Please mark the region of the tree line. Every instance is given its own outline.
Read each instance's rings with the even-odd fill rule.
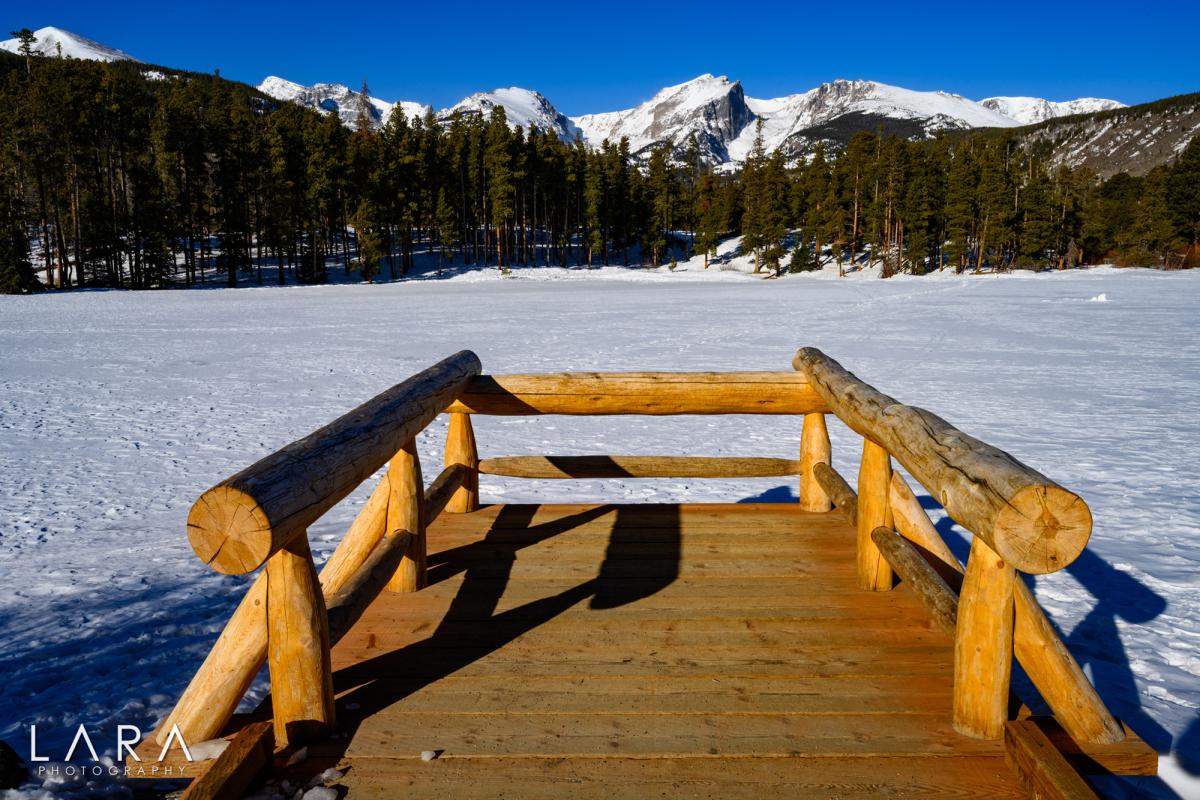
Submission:
[[[883,273],[1073,265],[1107,258],[1147,264],[1200,238],[1200,145],[1195,140],[1175,161],[1140,178],[1122,174],[1102,181],[1084,169],[1048,168],[1048,153],[1025,150],[1008,132],[945,135],[919,142],[861,132],[835,154],[818,145],[810,158],[793,165],[763,147],[761,134],[740,172],[721,174],[702,161],[695,139],[662,145],[634,158],[626,140],[587,147],[582,141],[564,142],[552,132],[511,127],[502,108],[440,120],[394,114],[380,127],[364,101],[353,129],[329,115],[271,99],[221,76],[158,70],[128,62],[94,62],[37,56],[27,52],[0,59],[0,290],[25,291],[37,285],[154,288],[219,280],[228,283],[323,282],[334,268],[366,279],[403,277],[414,270],[417,253],[434,253],[438,264],[595,266],[611,264],[657,266],[702,253],[706,268],[720,241],[737,233],[762,272],[805,271],[831,259],[844,271],[875,265]]]

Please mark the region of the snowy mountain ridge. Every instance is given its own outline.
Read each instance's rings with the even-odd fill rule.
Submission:
[[[526,128],[533,127],[539,130],[553,132],[566,142],[573,141],[579,131],[574,121],[557,111],[547,98],[538,92],[518,87],[508,87],[473,94],[449,108],[441,110],[437,116],[440,122],[448,122],[457,114],[480,114],[487,120],[495,107],[504,107],[509,125]]]
[[[264,94],[278,100],[294,102],[305,107],[324,112],[337,114],[342,123],[351,127],[357,125],[362,94],[342,84],[320,83],[307,86],[276,76],[268,76],[256,88]],[[410,101],[389,102],[367,95],[373,124],[376,128],[385,124],[396,109],[400,109],[410,119],[423,117],[431,108],[427,105]]]
[[[139,60],[120,50],[112,48],[90,39],[56,27],[44,27],[34,32],[35,42],[32,48],[34,52],[44,56],[104,61],[128,60],[135,61]],[[13,53],[20,53],[20,41],[16,38],[0,41],[0,49]]]
[[[1016,96],[1012,97],[992,97],[980,101],[980,105],[1024,124],[1034,124],[1055,118],[1127,107],[1127,105],[1115,100],[1087,97],[1061,102],[1050,101],[1042,98]]]
[[[590,145],[596,146],[605,140],[616,142],[628,136],[631,153],[637,154],[659,143],[669,140],[680,147],[694,134],[704,157],[715,164],[732,160],[728,145],[746,130],[753,127],[755,114],[749,105],[740,83],[721,76],[706,74],[685,83],[664,88],[649,100],[632,109],[579,116],[572,118]]]
[[[1088,97],[1058,102],[1036,97],[998,96],[976,101],[945,91],[917,91],[868,80],[834,80],[800,93],[769,99],[747,97],[739,81],[706,73],[688,81],[661,89],[654,96],[633,108],[567,117],[538,91],[513,86],[475,93],[436,113],[437,120],[447,124],[454,116],[467,113],[489,117],[494,107],[504,107],[510,125],[549,131],[568,142],[580,137],[591,147],[626,137],[635,158],[643,158],[650,148],[670,141],[678,155],[694,135],[703,161],[735,169],[749,154],[761,120],[765,150],[782,150],[789,159],[805,156],[819,142],[842,144],[858,130],[881,131],[909,138],[924,138],[946,129],[1008,128],[1041,123],[1061,117],[1126,108],[1116,100]],[[337,116],[347,126],[357,125],[362,93],[338,83],[302,84],[270,75],[256,87],[266,95]],[[34,50],[42,55],[107,61],[136,59],[121,51],[59,28],[47,27],[35,32]],[[384,125],[397,108],[410,118],[422,118],[432,110],[429,105],[412,101],[390,101],[368,95],[373,128]],[[16,38],[0,42],[0,49],[19,53],[20,42]]]

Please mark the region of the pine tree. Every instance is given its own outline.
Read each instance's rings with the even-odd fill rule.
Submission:
[[[1200,134],[1192,138],[1190,142],[1171,167],[1169,175],[1166,179],[1165,198],[1173,222],[1179,237],[1193,245],[1200,245]]]
[[[1043,170],[1031,160],[1028,170],[1029,176],[1020,197],[1019,217],[1021,221],[1019,254],[1026,263],[1035,264],[1044,263],[1055,250],[1059,235],[1058,214],[1051,184]]]
[[[514,187],[510,142],[512,135],[508,125],[504,106],[497,105],[493,109],[487,128],[484,164],[488,178],[486,194],[488,216],[496,241],[497,265],[501,271],[507,273],[509,266],[508,230],[513,214],[512,198]]]
[[[435,217],[435,223],[438,233],[439,246],[438,251],[438,276],[442,273],[443,263],[448,251],[452,250],[458,241],[457,228],[457,216],[452,206],[447,200],[445,188],[439,189]],[[451,260],[453,256],[451,251]]]
[[[788,273],[800,273],[815,270],[817,267],[810,250],[811,244],[811,238],[801,233],[797,238],[796,244],[789,259],[788,268]]]
[[[782,151],[776,150],[767,160],[760,177],[760,190],[762,194],[759,200],[759,210],[763,240],[763,263],[778,276],[782,271],[781,261],[785,252],[784,241],[788,232],[788,181]]]
[[[697,220],[696,245],[703,254],[704,269],[708,269],[710,256],[715,256],[718,243],[721,235],[727,228],[727,221],[720,191],[715,178],[711,171],[705,171],[700,177],[696,193],[696,216]]]
[[[375,130],[374,110],[370,100],[369,90],[365,76],[360,91],[356,97],[356,114],[355,129],[360,132],[370,132]]]
[[[650,253],[650,266],[659,266],[668,247],[668,237],[671,227],[675,198],[675,189],[672,178],[672,173],[668,159],[671,148],[669,142],[654,148],[648,162],[646,177],[646,189],[647,195],[646,210],[649,216],[644,226],[643,241],[644,251],[648,249]]]
[[[11,32],[11,35],[19,41],[18,53],[24,57],[27,76],[32,75],[32,69],[31,62],[34,51],[33,49],[37,41],[35,34],[29,28],[25,27]]]
[[[953,150],[948,174],[945,204],[946,235],[949,240],[947,257],[955,263],[956,272],[962,273],[966,267],[971,251],[978,218],[978,203],[977,198],[978,170],[972,140],[961,140]]]
[[[803,226],[806,233],[812,236],[814,241],[814,257],[818,269],[821,265],[822,251],[822,237],[827,231],[826,213],[829,196],[830,176],[825,156],[825,150],[822,143],[818,143],[815,148],[813,158],[804,170],[803,189],[806,198],[805,207],[806,211]]]
[[[756,131],[751,150],[745,162],[741,176],[744,210],[741,221],[742,241],[742,252],[752,252],[754,259],[754,272],[758,273],[761,269],[763,252],[769,241],[770,212],[768,206],[766,179],[765,172],[767,164],[763,134],[763,122],[761,118],[756,122]]]

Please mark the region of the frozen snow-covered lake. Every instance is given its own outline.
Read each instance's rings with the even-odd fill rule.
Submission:
[[[1164,754],[1164,773],[1183,796],[1195,796],[1200,763],[1200,499],[1195,478],[1200,458],[1200,273],[1100,270],[1085,273],[889,280],[611,280],[616,272],[555,281],[481,278],[382,285],[131,293],[99,292],[0,298],[0,677],[0,737],[26,754],[30,723],[45,731],[45,751],[63,752],[77,724],[111,731],[119,721],[149,729],[178,696],[248,582],[209,571],[190,551],[183,525],[190,504],[206,487],[457,349],[474,349],[489,372],[581,370],[786,370],[798,345],[819,346],[867,381],[904,401],[926,407],[1053,477],[1088,500],[1097,523],[1089,550],[1069,570],[1036,580],[1036,594],[1115,712]],[[530,418],[479,418],[476,427],[481,454],[624,453],[795,456],[801,421],[788,418]],[[716,500],[795,496],[782,479],[740,481],[521,482],[483,478],[484,500]],[[318,559],[328,554],[366,496],[362,490],[310,530]],[[861,440],[831,424],[836,467],[852,477]],[[427,476],[440,469],[443,419],[419,440]],[[951,545],[963,553],[962,536],[950,531]]]

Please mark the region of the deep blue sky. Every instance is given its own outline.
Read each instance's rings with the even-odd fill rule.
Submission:
[[[183,3],[85,0],[40,0],[35,3],[8,3],[0,15],[3,33],[21,27],[59,26],[118,48],[145,61],[200,71],[219,69],[224,76],[254,84],[271,73],[304,83],[337,82],[358,86],[366,76],[373,94],[389,100],[410,99],[444,107],[475,91],[516,84],[541,91],[564,113],[577,114],[629,107],[650,97],[659,88],[709,72],[741,80],[748,95],[767,98],[797,92],[836,78],[866,78],[917,89],[945,89],[976,99],[999,94],[1041,96],[1056,100],[1091,95],[1136,103],[1200,89],[1200,66],[1191,43],[1200,24],[1198,0],[1115,2],[1014,1],[991,6],[971,0],[928,4],[835,0],[822,3],[689,2],[673,5],[643,2],[459,2],[257,2],[250,0]]]

